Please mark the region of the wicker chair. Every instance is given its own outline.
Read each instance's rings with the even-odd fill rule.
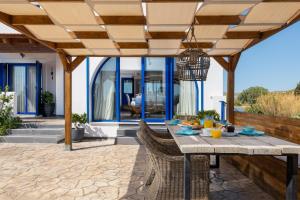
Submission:
[[[168,153],[177,155],[181,155],[180,149],[178,147],[176,143],[170,133],[166,132],[159,132],[155,131],[149,127],[147,123],[146,123],[142,120],[141,119],[139,123],[140,129],[141,131],[146,134],[153,139],[159,143],[165,146],[168,146],[168,148],[165,148]],[[150,160],[148,155],[147,157],[147,163],[145,171],[144,178],[145,188],[147,188],[153,181],[155,175],[155,171],[151,161]]]
[[[147,154],[150,162],[153,167],[155,171],[155,175],[153,180],[151,184],[147,186],[146,191],[146,199],[154,200],[159,199],[166,199],[164,200],[174,199],[174,200],[183,198],[183,155],[175,147],[174,145],[165,145],[160,143],[155,140],[141,127],[138,131],[137,135],[140,141],[145,145]],[[192,165],[191,184],[192,194],[191,192],[192,199],[208,199],[209,187],[209,158],[206,156],[192,156]],[[170,152],[174,150],[172,154]]]

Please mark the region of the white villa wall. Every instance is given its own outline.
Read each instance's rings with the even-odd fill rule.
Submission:
[[[0,63],[34,63],[38,61],[43,64],[42,65],[42,75],[43,79],[42,80],[42,89],[45,91],[49,91],[54,94],[55,98],[56,96],[56,70],[57,66],[56,61],[56,57],[55,53],[25,53],[23,59],[20,54],[16,53],[1,53],[0,56]],[[53,72],[53,78],[52,80],[51,71]]]
[[[56,107],[55,109],[56,115],[64,115],[64,71],[63,66],[58,55],[56,55],[56,60],[55,58],[56,66],[56,86],[55,84],[56,90]]]
[[[218,112],[220,113],[221,111],[221,106],[220,100],[224,100],[225,97],[223,97],[224,90],[223,88],[224,80],[223,72],[224,74],[223,68],[213,59],[211,59],[211,63],[210,68],[208,72],[208,75],[207,79],[204,83],[204,108],[205,110],[214,109]],[[198,83],[199,87],[199,96],[201,93],[201,84],[200,82]],[[201,103],[202,102],[199,102],[199,108],[201,104]],[[199,101],[202,101],[201,100],[199,97]]]

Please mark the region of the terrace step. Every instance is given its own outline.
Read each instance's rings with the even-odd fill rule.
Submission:
[[[58,128],[60,129],[50,129],[46,128],[48,129],[13,129],[11,130],[9,135],[3,136],[0,137],[0,143],[53,143],[57,144],[58,143],[64,139],[64,129]]]
[[[123,145],[138,145],[140,144],[137,138],[136,133],[139,128],[139,126],[135,124],[136,125],[122,125],[118,128],[117,133],[116,144]],[[153,125],[153,124],[149,126],[155,131],[159,131],[160,132],[165,131],[165,132],[167,131],[166,127],[160,124],[157,124]]]

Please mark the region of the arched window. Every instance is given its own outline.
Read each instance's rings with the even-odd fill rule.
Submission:
[[[95,77],[94,82],[92,88],[93,115],[93,121],[108,120],[116,120],[116,111],[115,113],[116,107],[115,99],[116,81],[116,58],[109,58],[104,61],[104,62],[100,67]]]

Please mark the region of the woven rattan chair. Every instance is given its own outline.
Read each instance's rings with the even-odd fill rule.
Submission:
[[[149,158],[149,160],[155,171],[155,175],[153,180],[151,184],[147,186],[145,193],[146,199],[154,200],[158,199],[162,199],[166,200],[173,199],[175,200],[183,198],[183,155],[174,148],[174,154],[170,154],[172,146],[162,144],[153,139],[146,131],[140,128],[137,133],[139,140],[145,145],[147,154]],[[191,186],[192,191],[191,193],[192,199],[208,199],[209,187],[209,158],[206,156],[192,156]]]
[[[159,132],[155,131],[148,126],[149,125],[142,120],[139,123],[140,129],[142,132],[146,134],[153,139],[159,143],[165,146],[168,146],[168,148],[165,148],[168,153],[178,155],[182,154],[181,153],[176,143],[170,133],[166,132]],[[145,171],[144,175],[144,179],[145,187],[147,188],[153,181],[155,174],[154,166],[153,166],[151,161],[149,160],[149,156],[147,156],[147,162]]]
[[[147,123],[142,120],[140,120],[139,125],[142,129],[153,136],[158,137],[156,138],[168,139],[172,139],[173,141],[173,138],[171,134],[167,132],[161,132],[155,131],[149,127]]]

